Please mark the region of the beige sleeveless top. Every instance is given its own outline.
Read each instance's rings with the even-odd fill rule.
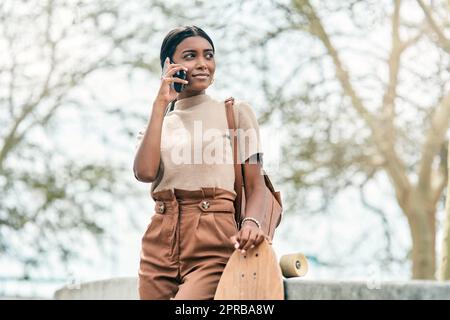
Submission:
[[[218,101],[205,94],[194,96],[175,101],[174,110],[168,113],[163,120],[161,139],[161,161],[156,180],[152,184],[152,191],[156,192],[161,190],[179,188],[177,189],[197,190],[203,187],[218,187],[230,191],[235,194],[234,187],[234,172],[232,146],[228,128],[225,105],[224,101]],[[243,101],[235,101],[233,109],[238,130],[238,143],[239,153],[238,160],[242,163],[256,154],[261,162],[263,153],[261,148],[259,126],[255,115],[249,104]],[[145,128],[137,135],[139,144]]]

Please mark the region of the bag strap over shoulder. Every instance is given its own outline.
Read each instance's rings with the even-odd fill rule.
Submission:
[[[230,138],[232,142],[233,154],[233,161],[234,165],[235,179],[234,188],[237,195],[235,201],[235,217],[237,222],[240,222],[241,218],[242,196],[242,189],[244,185],[243,167],[238,161],[238,145],[236,125],[233,109],[234,101],[234,97],[228,97],[225,101],[227,120],[229,130]]]

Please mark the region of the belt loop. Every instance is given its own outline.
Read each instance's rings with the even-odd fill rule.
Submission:
[[[216,191],[216,187],[213,187],[213,193],[212,198],[215,199]]]
[[[177,199],[175,191],[175,188],[168,189],[170,190],[170,201],[173,205],[173,203],[177,203]]]
[[[201,188],[202,194],[202,199],[205,199],[206,197],[204,187]]]

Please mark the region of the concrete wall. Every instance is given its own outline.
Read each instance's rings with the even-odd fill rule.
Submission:
[[[286,295],[289,300],[306,300],[335,299],[358,300],[374,300],[378,299],[397,300],[426,300],[441,299],[450,300],[450,282],[424,281],[380,282],[376,283],[353,281],[313,281],[294,278],[285,281],[285,289]]]
[[[376,283],[352,281],[327,281],[307,280],[299,278],[284,279],[285,287],[286,299],[291,300],[312,300],[331,299],[335,300],[346,299],[361,299],[365,300],[378,299],[396,299],[400,300],[411,299],[427,300],[438,299],[450,300],[450,282],[423,281],[383,282]],[[67,286],[55,292],[54,299],[97,299],[101,300],[110,299],[138,299],[137,284],[137,278],[116,278]]]
[[[137,282],[137,278],[128,277],[130,278],[123,277],[125,278],[116,278],[96,281],[70,285],[71,286],[66,286],[56,291],[54,295],[54,299],[75,300],[112,300],[133,300],[138,299]]]

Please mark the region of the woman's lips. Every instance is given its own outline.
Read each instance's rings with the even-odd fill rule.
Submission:
[[[197,76],[193,76],[192,78],[200,80],[204,80],[208,79],[209,76],[203,75],[199,75]]]

